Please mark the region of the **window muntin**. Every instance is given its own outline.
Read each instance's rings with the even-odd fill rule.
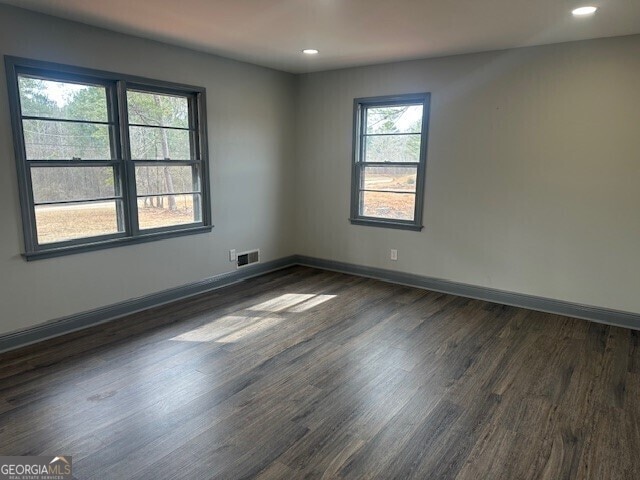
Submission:
[[[422,203],[426,157],[426,147],[429,94],[356,99],[354,103],[354,146],[351,223],[358,224],[384,226],[417,230],[422,229]]]
[[[206,147],[204,89],[6,56],[10,102],[14,131],[25,239],[25,256],[29,259],[95,249],[135,241],[143,241],[210,229],[210,213],[206,207],[208,195]]]

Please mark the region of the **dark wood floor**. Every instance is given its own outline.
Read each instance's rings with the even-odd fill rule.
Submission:
[[[526,479],[640,479],[640,345],[638,332],[298,266],[185,301],[0,356],[0,455],[72,454],[75,474],[78,479],[280,479],[311,478]]]

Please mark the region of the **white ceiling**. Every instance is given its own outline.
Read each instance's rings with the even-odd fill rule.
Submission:
[[[299,73],[398,60],[438,56],[601,37],[640,33],[640,0],[187,0],[0,0],[5,3],[117,31],[188,47],[286,71]],[[570,9],[586,4],[596,5],[601,8],[593,17],[577,19],[571,16]],[[299,53],[304,48],[318,48],[321,54],[310,58]]]

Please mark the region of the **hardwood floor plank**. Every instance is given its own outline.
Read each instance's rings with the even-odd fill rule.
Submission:
[[[84,480],[224,478],[293,479],[429,478],[467,480],[489,479],[640,479],[640,335],[635,331],[305,267],[294,267],[12,352],[0,355],[0,449],[4,455],[72,454],[75,476]]]
[[[278,461],[275,461],[264,470],[256,476],[256,480],[278,480],[286,478],[293,478],[294,475],[291,469]]]

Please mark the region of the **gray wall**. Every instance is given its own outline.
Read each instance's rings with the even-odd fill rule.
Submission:
[[[26,263],[21,257],[22,240],[14,158],[3,62],[0,77],[0,249],[0,334],[29,327],[42,322],[204,279],[234,269],[228,258],[228,249],[260,248],[265,261],[292,254],[291,163],[294,159],[292,138],[295,77],[271,70],[119,34],[0,5],[0,55],[8,54],[203,86],[207,88],[213,219],[215,229],[210,233]]]
[[[301,76],[298,87],[298,238],[296,253],[363,265],[392,269],[470,284],[640,313],[640,35],[325,72]],[[353,97],[431,91],[431,126],[427,165],[424,229],[421,233],[357,226],[348,224]],[[388,260],[391,247],[400,250],[398,262]]]
[[[482,286],[640,313],[640,214],[640,36],[635,36],[342,70],[299,77],[0,5],[0,55],[10,54],[203,86],[207,88],[214,230],[210,233],[26,263],[20,256],[22,241],[14,159],[4,71],[0,80],[0,334],[200,280],[233,270],[227,250],[261,248],[264,261],[298,254],[397,270]],[[424,229],[421,233],[357,226],[348,224],[353,97],[424,91],[432,92],[431,130],[428,157]],[[389,248],[399,249],[399,261],[389,261]]]

